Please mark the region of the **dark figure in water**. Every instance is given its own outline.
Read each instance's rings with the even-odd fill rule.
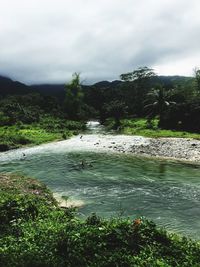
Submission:
[[[26,158],[26,155],[23,151],[22,156],[21,160],[22,158],[22,160]]]
[[[91,167],[94,166],[90,163],[88,163],[84,160],[82,160],[81,163],[81,168],[84,169],[87,167]]]
[[[82,159],[81,164],[82,169],[84,169],[86,166],[86,164],[84,160],[83,161]]]

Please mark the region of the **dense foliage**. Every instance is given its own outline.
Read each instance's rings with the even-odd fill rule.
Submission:
[[[170,79],[167,77],[159,77],[150,69],[145,67],[120,75],[122,81],[116,81],[112,83],[103,82],[87,88],[85,90],[85,99],[86,103],[96,109],[101,121],[104,123],[109,116],[117,120],[116,113],[111,113],[107,112],[107,107],[113,106],[113,103],[118,103],[119,108],[122,104],[126,108],[126,112],[121,112],[118,118],[137,118],[146,117],[149,121],[157,117],[159,121],[159,127],[163,129],[167,129],[194,132],[200,133],[200,108],[199,71],[197,68],[195,71],[195,75],[193,78],[179,77],[174,77],[174,79]]]
[[[164,137],[185,138],[187,138],[200,139],[200,133],[193,133],[185,131],[175,130],[165,129],[161,129],[159,126],[159,120],[157,119],[151,119],[151,120],[143,118],[136,118],[132,119],[121,119],[120,122],[120,126],[118,127],[118,131],[120,134],[133,135],[149,137],[155,138]],[[112,119],[108,119],[105,124],[106,128],[109,130],[113,129],[115,126],[115,121]]]
[[[32,144],[36,145],[51,141],[58,140],[66,139],[84,130],[85,128],[85,123],[83,122],[74,121],[66,120],[49,116],[44,116],[39,122],[30,124],[17,123],[16,125],[8,126],[4,126],[0,127],[0,151],[5,151],[11,149],[20,147],[26,145]]]
[[[6,150],[19,147],[23,145],[32,144],[39,144],[52,141],[65,139],[85,129],[85,124],[83,120],[74,121],[66,114],[64,105],[57,98],[50,96],[44,96],[34,93],[30,94],[22,95],[14,95],[5,97],[0,100],[0,151],[6,151]]]
[[[64,266],[79,267],[89,266],[106,267],[129,266],[140,267],[144,266],[167,267],[173,266],[188,267],[195,267],[199,266],[200,258],[200,244],[183,237],[168,233],[163,229],[157,227],[154,223],[143,218],[132,220],[119,218],[107,220],[101,218],[93,214],[84,221],[81,220],[76,217],[73,210],[59,208],[56,202],[47,188],[35,180],[17,176],[10,176],[5,174],[1,175],[0,208],[1,227],[0,258],[2,267],[46,267],[60,267]]]

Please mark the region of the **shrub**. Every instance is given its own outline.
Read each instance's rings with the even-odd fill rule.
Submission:
[[[5,182],[1,184],[2,190],[0,200],[0,210],[1,230],[2,236],[0,243],[1,266],[6,267],[67,267],[117,267],[121,266],[126,267],[132,266],[137,267],[198,267],[200,260],[200,243],[189,239],[172,234],[167,233],[163,228],[158,228],[154,223],[143,218],[139,218],[134,220],[120,218],[105,220],[94,214],[84,221],[73,216],[74,210],[70,214],[70,209],[62,209],[56,206],[53,202],[48,200],[52,198],[47,193],[46,189],[38,183],[24,177],[9,177],[4,175],[2,178]],[[40,190],[43,189],[40,194],[34,194],[35,190]]]

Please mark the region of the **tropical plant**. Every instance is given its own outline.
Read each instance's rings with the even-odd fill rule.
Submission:
[[[200,93],[200,69],[196,67],[195,66],[194,72],[195,82],[195,86],[198,93]]]
[[[170,105],[175,105],[176,103],[172,101],[170,101],[170,98],[172,94],[172,91],[167,91],[162,87],[160,86],[156,89],[152,89],[147,95],[147,99],[145,100],[146,106],[145,104],[145,109],[148,115],[147,114],[149,121],[157,115],[159,116],[159,123],[158,125],[162,127],[163,125],[163,124],[165,113],[167,109]]]
[[[65,85],[65,89],[66,93],[65,98],[65,110],[68,116],[68,118],[77,119],[81,117],[81,110],[83,106],[83,93],[81,84],[80,79],[80,74],[76,73],[74,73],[72,77],[72,78],[71,82]]]
[[[141,67],[131,72],[123,74],[120,75],[121,80],[125,82],[124,85],[126,87],[132,88],[130,98],[132,98],[132,105],[135,107],[131,109],[134,110],[137,116],[142,116],[144,112],[144,110],[143,101],[146,95],[150,88],[151,83],[150,82],[156,75],[153,69],[146,67]]]
[[[105,110],[105,115],[106,113],[107,117],[113,117],[115,121],[114,128],[117,129],[120,125],[120,119],[124,116],[125,116],[127,109],[127,107],[124,102],[123,102],[116,100],[115,101],[111,101],[110,103],[104,105],[103,109]]]
[[[139,81],[151,78],[155,76],[155,74],[154,70],[145,66],[146,67],[140,67],[137,69],[131,72],[130,72],[123,74],[120,75],[121,80],[126,81],[130,81],[128,82],[139,80]]]

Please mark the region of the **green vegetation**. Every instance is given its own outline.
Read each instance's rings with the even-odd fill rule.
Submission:
[[[104,104],[103,108],[105,112],[105,115],[109,117],[113,117],[115,122],[113,126],[114,129],[118,129],[121,123],[120,121],[121,119],[126,113],[127,108],[123,102],[116,100],[117,101],[112,101],[108,104]]]
[[[39,144],[55,140],[57,139],[57,140],[61,139],[61,135],[53,133],[49,133],[43,129],[42,129],[38,127],[32,127],[29,125],[23,125],[23,129],[20,129],[15,126],[5,127],[1,127],[0,130],[0,141],[2,149],[7,150],[19,147],[23,145],[34,144]]]
[[[142,218],[133,220],[119,218],[115,219],[105,220],[93,214],[84,221],[79,219],[75,215],[74,210],[59,208],[51,193],[46,187],[36,180],[15,175],[0,174],[0,215],[1,223],[0,258],[2,267],[26,267],[30,266],[39,267],[60,267],[64,266],[79,267],[89,266],[94,267],[126,266],[143,267],[149,266],[162,267],[178,266],[183,267],[195,267],[199,266],[200,258],[200,243],[174,234],[168,233],[162,228],[157,227],[154,223]]]
[[[158,138],[159,137],[166,137],[183,138],[187,138],[200,139],[200,134],[196,133],[192,133],[184,131],[167,130],[159,128],[158,124],[160,120],[156,119],[152,119],[150,122],[148,119],[123,119],[120,124],[119,133],[123,134],[132,135],[138,135],[148,137]],[[108,128],[109,129],[113,129],[114,125],[115,124],[113,120],[107,120],[106,124]]]
[[[36,145],[47,142],[58,140],[66,139],[79,132],[84,130],[85,126],[84,122],[72,121],[56,118],[49,116],[43,116],[39,122],[30,124],[17,123],[16,125],[6,126],[0,126],[0,150],[7,150],[20,147],[24,145]]]
[[[66,84],[65,89],[66,93],[64,106],[65,106],[66,113],[72,118],[75,119],[79,118],[78,119],[82,117],[83,109],[83,95],[82,88],[80,82],[80,75],[74,72],[72,81],[70,83]]]
[[[30,93],[32,94],[6,96],[0,100],[0,151],[5,151],[10,149],[17,148],[23,145],[28,145],[32,144],[35,145],[56,140],[66,139],[79,132],[85,130],[85,124],[84,120],[70,120],[72,119],[66,111],[66,105],[54,97],[48,96],[44,96],[34,93]],[[75,102],[75,97],[73,99]],[[77,119],[79,119],[77,115]]]
[[[200,134],[200,92],[199,88],[200,80],[200,70],[196,68],[194,77],[174,77],[174,79],[169,79],[169,77],[157,77],[153,70],[145,67],[120,75],[121,81],[115,81],[111,83],[102,82],[86,90],[85,101],[88,105],[93,107],[96,111],[102,123],[106,122],[106,119],[113,118],[115,122],[114,128],[119,127],[121,118],[147,118],[149,121],[157,117],[159,121],[159,128],[167,130],[183,131]]]
[[[112,83],[106,82],[102,82],[93,86],[82,86],[79,74],[75,73],[70,82],[63,87],[63,97],[42,94],[32,92],[22,95],[3,95],[0,100],[0,151],[4,151],[10,149],[31,144],[37,145],[46,142],[65,139],[84,130],[85,126],[84,123],[89,119],[99,119],[102,124],[113,119],[115,123],[109,123],[112,128],[120,130],[122,133],[156,137],[186,137],[199,138],[200,128],[200,70],[195,68],[195,74],[193,78],[181,77],[175,77],[170,80],[169,77],[158,78],[152,69],[146,67],[142,67],[131,72],[120,75],[121,81],[116,81]],[[140,118],[140,122],[137,120],[131,120],[128,118]],[[155,119],[157,124],[153,126]]]

